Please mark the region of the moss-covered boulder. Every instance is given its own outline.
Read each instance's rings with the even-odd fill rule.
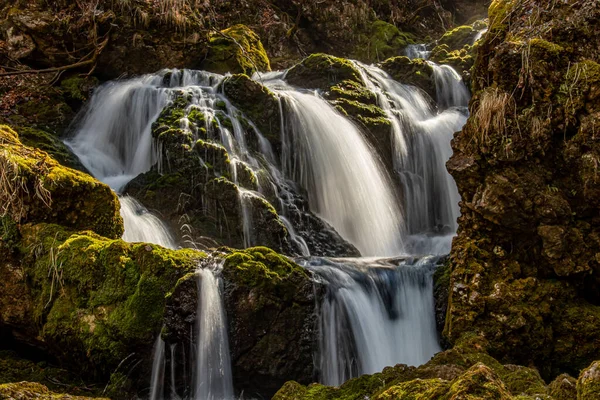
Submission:
[[[167,294],[174,288],[179,278],[196,268],[205,255],[195,250],[169,250],[143,243],[131,244],[118,240],[102,237],[90,231],[75,233],[60,225],[43,224],[22,224],[16,233],[20,240],[0,243],[0,269],[5,277],[0,294],[0,331],[20,346],[34,346],[37,350],[37,357],[55,360],[64,368],[75,372],[89,382],[110,382],[108,392],[120,398],[146,384],[152,362],[152,343],[162,327]],[[7,371],[5,379],[25,379],[50,384],[57,382],[53,377],[50,383],[44,381],[54,373],[44,370],[24,376]],[[58,381],[70,385],[69,374],[63,374]]]
[[[557,377],[549,384],[548,388],[549,394],[553,399],[558,400],[568,400],[577,398],[577,394],[576,387],[577,379],[574,378],[567,374],[562,374]]]
[[[595,361],[587,368],[582,371],[577,382],[577,400],[593,399],[600,398],[600,361]]]
[[[291,84],[299,87],[326,90],[335,85],[345,80],[354,81],[361,81],[360,74],[352,62],[345,59],[328,55],[326,54],[319,53],[313,54],[306,58],[300,63],[291,68],[286,74],[285,79]]]
[[[449,65],[461,74],[468,82],[470,78],[470,72],[475,60],[475,55],[483,33],[487,26],[486,20],[479,20],[470,25],[459,26],[448,31],[437,41],[437,45],[430,51],[429,59],[439,64]]]
[[[183,274],[196,268],[199,260],[205,256],[201,253],[191,250],[174,251],[147,244],[129,244],[119,240],[110,240],[88,232],[73,234],[56,225],[26,225],[21,228],[22,241],[19,245],[22,259],[21,268],[28,277],[33,309],[33,319],[45,321],[40,328],[39,337],[49,352],[66,365],[76,366],[92,375],[104,375],[110,372],[133,351],[137,354],[136,359],[147,361],[153,340],[162,324],[165,296]]]
[[[88,229],[110,238],[119,238],[123,231],[122,219],[119,213],[119,203],[117,197],[110,188],[86,174],[61,165],[44,151],[23,145],[17,133],[7,126],[0,126],[0,170],[3,177],[0,193],[1,211],[2,215],[9,215],[17,223],[36,222],[56,223],[79,230]]]
[[[139,176],[128,184],[127,191],[147,207],[159,211],[177,232],[184,220],[190,231],[186,232],[187,238],[200,246],[213,247],[220,245],[242,248],[248,245],[264,245],[286,253],[290,252],[288,233],[274,208],[263,196],[256,192],[258,181],[255,173],[241,160],[233,159],[221,142],[221,129],[227,129],[233,134],[233,125],[228,113],[220,109],[213,113],[204,113],[201,108],[191,103],[191,95],[182,92],[169,106],[164,109],[152,127],[152,135],[160,143],[162,164]],[[225,81],[224,88],[238,94],[239,102],[265,124],[273,118],[258,114],[257,108],[247,102],[249,94],[242,89],[245,84],[257,89],[245,75],[237,75]],[[243,122],[244,138],[250,147],[258,146],[257,134],[242,112],[236,111],[236,117]],[[273,109],[277,110],[276,101],[266,89],[259,84],[258,92],[273,102]],[[182,119],[187,119],[188,130],[180,128]],[[226,111],[226,104],[221,105]]]
[[[450,400],[454,399],[477,400],[496,399],[500,400],[527,399],[541,399],[548,398],[548,389],[536,370],[528,368],[509,365],[504,366],[487,354],[463,348],[456,348],[437,354],[427,363],[417,368],[400,364],[393,367],[387,367],[380,373],[358,377],[350,380],[338,387],[329,387],[318,384],[305,386],[293,381],[287,382],[272,399],[279,400],[301,400],[305,399],[320,400],[348,399],[355,400],[370,398],[380,400],[402,399],[407,400]]]
[[[232,103],[236,107],[242,111],[257,127],[262,135],[266,138],[277,153],[280,151],[281,134],[280,130],[281,126],[281,118],[278,100],[272,92],[266,87],[251,79],[247,75],[240,74],[225,78],[222,85],[224,93]]]
[[[222,265],[222,275],[224,282],[224,297],[229,329],[229,338],[234,384],[236,389],[250,396],[270,397],[290,377],[305,384],[311,382],[313,374],[313,355],[316,350],[317,341],[315,303],[315,290],[309,273],[289,259],[265,247],[254,247],[242,251],[223,249],[212,254],[213,264]],[[189,274],[180,279],[167,302],[165,326],[163,337],[169,343],[189,343],[193,338],[198,301],[197,290],[198,276]]]
[[[394,25],[381,20],[375,20],[363,31],[359,33],[355,49],[352,54],[352,58],[369,63],[382,61],[388,58],[401,54],[406,46],[414,43],[414,35],[410,33],[402,32]]]
[[[386,60],[380,64],[380,67],[396,80],[404,84],[409,84],[417,87],[423,90],[433,98],[435,98],[436,93],[435,84],[433,77],[433,67],[423,59],[414,59],[412,60],[404,56],[398,56]]]
[[[238,24],[224,30],[210,34],[208,54],[202,64],[202,68],[212,72],[223,74],[228,72],[233,73],[251,74],[258,71],[270,71],[270,63],[264,48],[257,34],[245,25]]]
[[[23,127],[19,126],[14,128],[18,133],[20,141],[23,145],[45,151],[62,165],[74,169],[85,172],[85,168],[79,160],[65,144],[53,133],[45,130],[31,127]]]
[[[447,45],[439,45],[432,49],[429,59],[439,64],[451,66],[465,78],[470,78],[470,70],[474,64],[475,46],[467,45],[458,50],[450,50]]]
[[[444,333],[452,343],[468,343],[475,337],[483,347],[503,362],[537,366],[544,378],[549,380],[564,372],[575,374],[600,357],[599,326],[600,322],[599,273],[600,232],[597,227],[599,199],[595,188],[597,181],[590,169],[600,153],[593,126],[600,115],[598,83],[600,30],[590,28],[600,17],[600,10],[589,3],[576,8],[573,1],[562,3],[543,16],[534,26],[525,22],[537,6],[527,2],[495,0],[489,10],[489,31],[478,44],[476,61],[472,71],[473,95],[468,123],[452,142],[454,152],[447,166],[456,181],[462,199],[458,233],[452,248],[448,315]],[[552,34],[535,28],[543,25],[552,30]]]
[[[459,26],[448,31],[438,40],[438,45],[445,45],[451,50],[460,50],[464,46],[468,44],[472,45],[474,41],[477,37],[481,28],[476,30],[476,27],[471,25],[462,25],[464,26]]]

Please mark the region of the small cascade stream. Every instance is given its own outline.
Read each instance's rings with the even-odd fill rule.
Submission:
[[[265,85],[275,91],[283,102],[286,111],[282,125],[284,129],[282,162],[285,175],[292,178],[307,190],[312,210],[328,222],[345,238],[355,245],[364,256],[392,256],[402,253],[402,216],[391,189],[391,185],[372,149],[356,126],[315,93],[294,90],[279,79],[263,80]]]
[[[447,69],[435,65],[437,90],[441,103],[436,106],[422,91],[414,87],[397,82],[379,68],[356,63],[368,88],[378,96],[378,102],[392,123],[394,145],[393,152],[394,168],[399,177],[404,198],[405,225],[407,236],[405,249],[408,254],[449,254],[451,239],[457,227],[456,221],[459,214],[458,207],[459,196],[454,181],[445,168],[445,164],[452,153],[450,142],[454,133],[462,128],[468,116],[466,106],[468,92],[459,76],[450,68],[452,72],[448,76]]]
[[[231,180],[238,188],[244,246],[259,245],[251,219],[253,201],[272,201],[300,264],[312,272],[318,282],[326,287],[325,298],[318,304],[320,345],[315,366],[322,382],[336,386],[357,375],[378,372],[386,366],[401,363],[419,366],[440,350],[436,331],[432,289],[432,275],[440,255],[448,254],[458,215],[458,190],[444,166],[451,154],[450,139],[466,123],[469,94],[459,75],[451,68],[432,63],[437,91],[436,101],[417,88],[397,82],[379,68],[355,63],[363,80],[391,122],[393,171],[387,171],[361,129],[316,92],[296,89],[285,82],[285,71],[262,74],[253,78],[276,93],[281,113],[281,152],[276,154],[258,128],[232,105],[219,87],[225,77],[201,71],[175,70],[104,84],[96,93],[78,121],[75,135],[66,143],[93,175],[119,193],[125,228],[123,240],[149,242],[176,249],[179,243],[164,222],[132,197],[122,193],[128,182],[155,166],[159,172],[171,162],[152,137],[152,124],[166,107],[183,95],[189,101],[179,122],[180,128],[196,141],[201,127],[211,142],[224,147],[228,154]],[[174,362],[181,352],[157,338],[154,349],[155,356],[149,394],[151,399],[178,398],[229,400],[234,396],[219,263],[214,263],[197,270],[199,294],[194,349],[185,364],[193,363],[186,393],[177,393]],[[362,258],[324,258],[311,255],[315,238],[298,228],[298,199],[305,195],[310,211],[322,220],[323,229],[333,229],[360,251]],[[240,172],[263,177],[252,190],[239,183]],[[426,47],[407,49],[411,56],[427,57]],[[200,112],[206,124],[200,127],[190,115]]]
[[[195,330],[194,334],[195,340],[192,346],[192,357],[188,360],[180,360],[181,353],[176,352],[175,343],[169,346],[170,352],[166,354],[165,343],[159,335],[156,340],[154,347],[149,399],[155,400],[188,398],[198,400],[231,400],[235,399],[233,386],[226,317],[223,304],[221,272],[223,262],[213,261],[198,268],[196,274],[198,293]],[[190,369],[193,375],[185,390],[188,396],[180,396],[177,386],[176,363],[186,365],[187,361],[191,362]],[[167,360],[169,366],[167,371]]]
[[[315,273],[328,288],[320,313],[321,350],[318,359],[318,369],[323,383],[336,386],[353,377],[379,372],[385,367],[399,363],[411,365],[420,365],[428,361],[432,355],[440,350],[435,323],[432,275],[436,266],[437,257],[424,257],[419,259],[376,259],[372,258],[346,259],[325,259],[315,258],[301,262],[305,267]]]

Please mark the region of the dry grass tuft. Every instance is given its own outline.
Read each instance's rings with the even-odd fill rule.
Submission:
[[[21,221],[27,214],[27,203],[31,196],[41,201],[46,207],[50,207],[52,201],[50,191],[45,187],[43,178],[48,171],[43,159],[31,167],[31,173],[24,174],[17,161],[16,157],[27,156],[26,154],[20,154],[14,155],[13,152],[27,152],[24,147],[11,146],[4,149],[0,153],[0,216],[5,216],[8,214],[17,222]]]
[[[506,137],[506,115],[515,108],[515,102],[512,95],[497,88],[492,88],[484,91],[479,100],[479,106],[474,114],[474,119],[479,135],[475,135],[474,140],[480,145],[489,143],[491,133],[497,133]]]

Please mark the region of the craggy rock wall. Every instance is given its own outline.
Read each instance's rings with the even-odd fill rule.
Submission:
[[[600,187],[600,1],[570,1],[494,0],[489,10],[490,29],[479,48],[472,76],[473,96],[470,106],[471,116],[466,126],[453,140],[454,155],[446,165],[456,180],[462,198],[459,234],[453,242],[449,304],[444,333],[451,343],[484,348],[501,361],[537,366],[545,377],[554,376],[563,371],[578,371],[600,356]]]

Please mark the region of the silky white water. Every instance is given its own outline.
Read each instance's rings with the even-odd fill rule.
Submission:
[[[327,289],[326,297],[319,306],[321,335],[317,366],[322,383],[337,384],[360,374],[377,372],[386,366],[401,363],[416,365],[426,362],[439,348],[435,327],[431,277],[436,259],[422,256],[447,254],[455,231],[459,197],[454,182],[444,167],[451,154],[451,137],[466,121],[469,95],[458,74],[450,68],[432,64],[437,92],[436,99],[431,99],[417,88],[397,82],[377,67],[356,63],[365,85],[377,95],[379,105],[391,121],[393,138],[393,171],[387,171],[360,129],[315,92],[295,89],[284,83],[285,73],[275,72],[254,78],[269,87],[279,97],[281,116],[281,153],[276,155],[270,144],[250,120],[251,132],[240,123],[242,115],[218,89],[223,76],[197,71],[170,71],[105,85],[95,95],[80,121],[75,136],[67,142],[90,172],[119,192],[135,177],[156,165],[159,171],[169,169],[171,161],[152,139],[151,126],[163,109],[182,93],[190,100],[180,121],[180,128],[197,138],[198,128],[205,128],[211,140],[224,146],[229,155],[231,180],[237,184],[241,167],[260,177],[257,191],[242,188],[238,191],[245,247],[258,244],[252,218],[252,201],[257,195],[264,201],[269,193],[276,197],[276,207],[297,255],[310,256],[309,235],[297,229],[298,218],[289,218],[288,212],[297,210],[298,187],[305,189],[310,209],[360,250],[363,256],[388,257],[350,260],[304,259],[303,264],[314,272]],[[193,382],[189,382],[190,396],[199,399],[232,399],[233,392],[225,316],[222,301],[219,267],[198,270],[199,285]],[[126,241],[150,242],[176,249],[177,243],[162,221],[130,196],[120,196]],[[152,399],[163,398],[163,380],[170,379],[170,397],[176,397],[173,361],[169,377],[165,377],[165,344],[157,340],[150,395]],[[206,126],[200,127],[186,118],[194,109],[205,114]],[[426,47],[414,48],[415,56],[426,57]],[[397,180],[402,195],[397,196],[392,178]],[[252,139],[258,144],[257,149],[248,148]],[[231,124],[222,124],[223,113]],[[417,256],[414,260],[405,254]]]
[[[437,106],[422,90],[395,81],[386,73],[377,67],[356,63],[368,88],[378,95],[378,102],[392,123],[394,169],[401,183],[406,232],[408,236],[406,240],[406,249],[409,254],[447,254],[450,249],[451,239],[457,227],[459,195],[454,181],[445,168],[445,164],[452,153],[450,143],[454,133],[462,128],[467,118],[468,91],[457,74],[449,67],[434,67],[439,104]]]
[[[423,44],[411,44],[413,45],[409,45],[405,48],[404,55],[411,59],[415,59],[419,58],[424,59],[428,59],[430,52],[427,48],[427,45]]]
[[[379,372],[385,367],[397,364],[420,365],[428,361],[432,355],[440,350],[436,328],[433,300],[432,276],[437,258],[428,257],[415,261],[411,260],[351,259],[327,260],[315,258],[304,262],[305,266],[316,274],[328,290],[320,310],[320,350],[317,362],[321,382],[330,385],[339,385],[352,377]]]
[[[329,223],[346,239],[356,246],[364,256],[392,256],[402,252],[402,217],[391,189],[391,185],[372,149],[356,126],[315,93],[300,92],[281,85],[281,81],[269,82],[264,82],[285,101],[285,112],[282,162],[285,174],[301,184],[308,192],[311,209]]]
[[[158,335],[155,341],[153,352],[153,362],[151,376],[151,382],[149,400],[163,400],[163,385],[165,362],[165,343],[159,335]]]
[[[197,348],[197,353],[194,389],[194,399],[199,400],[226,400],[234,398],[226,319],[221,292],[221,282],[218,276],[222,268],[222,264],[215,264],[210,267],[197,270],[199,291],[198,295],[198,307],[196,316],[197,332],[196,344]]]
[[[177,246],[171,234],[162,221],[154,215],[148,212],[146,208],[130,196],[120,196],[121,210],[121,214],[123,218],[124,228],[123,240],[130,242],[143,242],[159,244],[165,247],[175,249]]]

